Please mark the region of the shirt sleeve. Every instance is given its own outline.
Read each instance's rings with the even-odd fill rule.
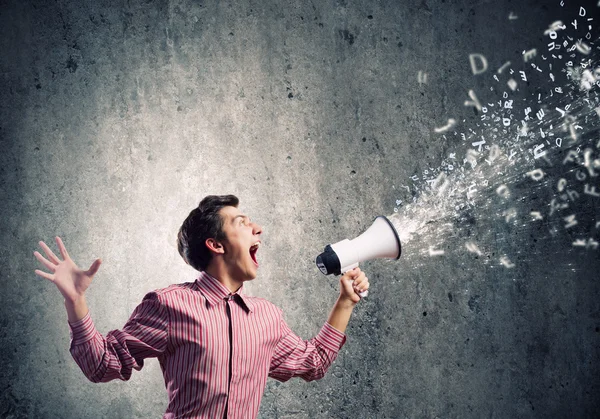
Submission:
[[[141,370],[144,358],[159,357],[165,350],[167,345],[168,327],[168,319],[165,307],[160,302],[156,293],[152,292],[146,295],[143,300],[136,308],[122,330],[112,330],[105,336],[101,335],[96,329],[88,311],[85,317],[74,323],[69,322],[71,340],[70,351],[75,361],[79,366],[86,377],[93,382],[105,382],[115,379],[127,380],[131,377],[132,369]]]
[[[282,318],[281,323],[281,337],[275,349],[270,365],[269,376],[283,383],[293,377],[299,377],[307,381],[317,380],[323,377],[330,366],[336,358],[340,349],[346,341],[346,335],[327,323],[325,323],[316,337],[306,341],[294,334]]]

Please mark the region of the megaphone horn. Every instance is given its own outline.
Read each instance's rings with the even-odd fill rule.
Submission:
[[[377,216],[373,223],[364,233],[352,240],[345,239],[334,244],[327,245],[324,250],[316,259],[316,265],[323,274],[327,275],[332,274],[339,275],[357,267],[359,263],[368,260],[378,258],[390,258],[399,259],[401,255],[401,245],[398,233],[391,222],[384,216]],[[359,294],[363,297],[366,296],[366,292]]]

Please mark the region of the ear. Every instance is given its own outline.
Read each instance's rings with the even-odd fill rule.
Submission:
[[[205,241],[205,244],[210,251],[214,253],[223,254],[224,252],[224,248],[222,244],[214,239],[215,238],[210,238]]]

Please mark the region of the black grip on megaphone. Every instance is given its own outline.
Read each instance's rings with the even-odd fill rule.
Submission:
[[[324,252],[317,256],[316,260],[316,264],[320,271],[325,275],[332,274],[341,275],[341,268],[340,261],[338,256],[329,244],[324,248]]]

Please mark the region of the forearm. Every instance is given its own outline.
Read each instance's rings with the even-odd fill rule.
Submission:
[[[80,311],[86,311],[79,321],[73,322],[69,321],[71,332],[71,340],[70,351],[73,357],[88,379],[94,382],[105,382],[115,379],[126,380],[130,378],[133,369],[138,370],[142,368],[144,359],[160,356],[166,349],[168,333],[168,316],[156,293],[148,293],[134,311],[125,326],[120,330],[111,330],[104,336],[98,332],[87,310],[84,299],[75,304],[65,303],[68,308],[69,316],[77,317]]]
[[[322,378],[337,356],[346,339],[345,334],[336,328],[344,328],[348,321],[349,314],[345,313],[346,307],[338,301],[335,305],[330,317],[315,337],[309,340],[304,340],[292,332],[281,317],[281,331],[282,335],[273,354],[269,372],[269,376],[283,382],[293,377],[300,377],[306,381],[310,381]]]
[[[336,302],[328,318],[327,323],[328,323],[340,332],[345,333],[351,314],[356,304],[355,303],[340,296]]]
[[[74,323],[82,319],[89,312],[88,307],[86,302],[85,295],[83,295],[75,301],[66,299],[65,298],[64,302],[68,317],[68,322]]]
[[[115,335],[119,331],[112,331],[106,336],[101,335],[95,328],[90,316],[84,316],[83,320],[75,324],[71,324],[72,336],[70,348],[70,352],[73,358],[78,365],[85,376],[91,381],[95,383],[102,382],[107,382],[115,379],[128,380],[132,372],[132,368],[142,368],[128,352],[129,348],[118,341]]]

